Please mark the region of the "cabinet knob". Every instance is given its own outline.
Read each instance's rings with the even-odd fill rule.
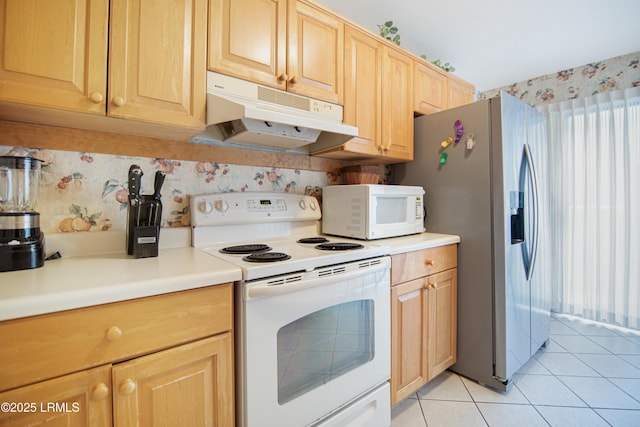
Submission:
[[[132,393],[136,390],[136,382],[131,379],[125,379],[120,385],[119,390],[120,394],[124,395],[128,395]]]
[[[113,326],[108,329],[108,330],[106,334],[107,341],[114,342],[118,340],[122,337],[123,333],[121,329],[117,326]]]
[[[107,385],[103,383],[98,383],[93,389],[91,393],[91,398],[96,401],[101,400],[107,397],[109,393],[109,389]]]
[[[115,106],[120,107],[124,105],[125,103],[124,99],[120,96],[117,96],[113,98],[112,102]]]
[[[100,103],[103,101],[104,97],[102,93],[95,91],[90,94],[90,100],[95,103]]]
[[[431,288],[435,290],[435,288],[436,290],[438,286],[437,282],[432,282],[431,284]]]
[[[284,82],[288,80],[288,78],[287,74],[283,73],[284,74],[280,74],[277,78],[279,82]]]
[[[424,261],[424,264],[428,266],[435,266],[435,260],[431,259],[428,259]]]
[[[288,81],[289,81],[289,83],[295,84],[299,81],[298,80],[296,76],[291,77]]]

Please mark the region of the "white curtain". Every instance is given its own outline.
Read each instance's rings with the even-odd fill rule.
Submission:
[[[612,91],[585,98],[539,107],[547,115],[549,130],[548,146],[549,224],[551,236],[549,274],[552,279],[552,310],[637,329],[640,329],[640,87],[624,90]]]

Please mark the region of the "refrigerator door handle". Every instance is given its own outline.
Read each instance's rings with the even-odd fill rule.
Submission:
[[[529,258],[529,262],[526,271],[526,277],[528,281],[532,277],[535,265],[537,255],[539,232],[539,205],[538,182],[534,162],[529,146],[526,142],[524,145],[524,156],[526,159],[528,172],[532,190],[531,198],[532,210],[531,208],[533,230],[531,239],[532,243]]]

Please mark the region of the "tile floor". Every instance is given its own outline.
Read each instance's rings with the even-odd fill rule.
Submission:
[[[592,426],[640,426],[640,332],[582,320],[574,317],[553,314],[551,320],[551,335],[548,347],[542,349],[516,374],[512,388],[506,394],[489,389],[449,371],[445,372],[392,409],[392,427],[433,427],[516,426],[520,427],[535,426],[587,427]]]

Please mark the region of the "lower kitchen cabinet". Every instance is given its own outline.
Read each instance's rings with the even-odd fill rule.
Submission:
[[[63,312],[0,322],[0,336],[3,344],[0,348],[0,362],[4,367],[0,374],[0,402],[7,402],[0,412],[0,425],[18,426],[29,425],[118,426],[147,425],[234,426],[233,302],[232,283]]]
[[[0,393],[0,404],[3,405],[0,411],[0,425],[10,427],[16,427],[40,425],[45,426],[112,426],[111,366],[107,365],[22,387],[6,392]]]
[[[457,279],[457,244],[396,255],[392,256],[391,319],[392,346],[391,351],[392,366],[391,381],[391,402],[393,406],[454,364],[456,360]]]
[[[234,426],[233,385],[233,341],[231,333],[226,333],[119,364],[113,366],[114,409],[114,426],[166,425],[171,426]]]

